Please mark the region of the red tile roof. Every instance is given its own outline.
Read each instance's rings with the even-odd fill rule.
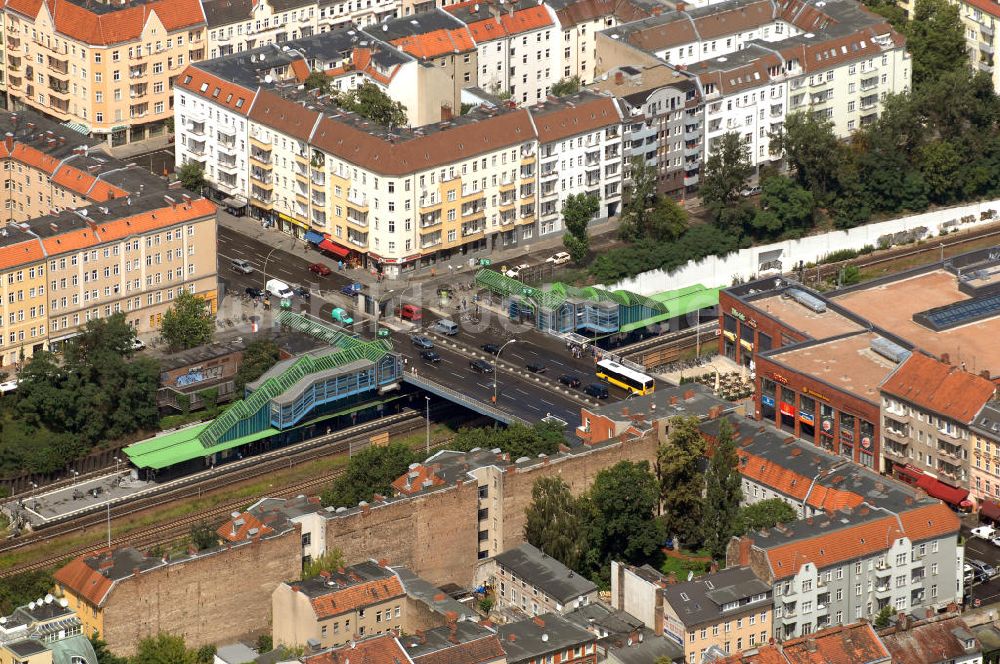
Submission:
[[[468,28],[440,29],[421,34],[412,35],[393,40],[391,43],[407,53],[419,59],[427,59],[475,50],[476,44]]]
[[[849,507],[855,507],[864,502],[864,498],[852,492],[822,485],[813,485],[813,477],[806,477],[776,463],[753,454],[743,449],[736,449],[741,462],[740,473],[747,478],[769,487],[798,501],[806,500],[808,495],[807,504],[820,511],[834,511]]]
[[[803,564],[811,562],[820,568],[871,555],[889,548],[895,539],[906,536],[912,543],[959,532],[959,518],[942,502],[913,509],[896,516],[888,516],[825,533],[808,539],[801,539],[767,549],[766,553],[774,579],[788,578],[795,575]]]
[[[722,659],[715,660],[715,664],[788,664],[788,660],[785,657],[779,645],[765,645],[755,649],[750,649],[737,654],[730,655]]]
[[[45,254],[41,242],[37,239],[30,239],[18,243],[0,247],[0,269],[5,269],[34,262],[45,260]]]
[[[257,529],[256,537],[261,537],[275,531],[266,525],[250,512],[245,512],[235,519],[231,519],[220,526],[216,532],[222,540],[233,542],[237,542],[250,538],[249,530]],[[236,525],[236,521],[242,521],[241,525]]]
[[[430,486],[438,486],[445,483],[444,479],[436,475],[436,467],[433,465],[429,466],[421,463],[417,468],[409,471],[392,482],[392,487],[398,492],[403,495],[412,495],[425,489],[424,483],[430,481]]]
[[[43,0],[52,19],[57,33],[89,45],[113,45],[140,39],[144,28],[154,14],[169,33],[205,25],[205,17],[199,0],[154,0],[150,2],[127,5],[113,11],[98,13],[68,0]],[[32,19],[36,18],[43,4],[42,0],[7,0],[7,7]]]
[[[601,96],[596,98],[585,98],[571,105],[563,103],[553,107],[537,106],[532,108],[532,115],[540,143],[548,143],[591,131],[621,122],[621,117],[613,98]]]
[[[405,595],[404,590],[398,578],[396,576],[368,581],[340,589],[331,589],[330,593],[310,599],[317,618],[322,619],[342,614],[346,612]]]
[[[829,628],[810,635],[786,641],[781,645],[788,664],[873,664],[890,661],[890,655],[870,624],[865,621],[848,625]]]
[[[880,388],[882,392],[906,401],[914,405],[964,424],[971,423],[983,405],[993,397],[996,387],[991,381],[939,361],[916,351],[887,378]]]
[[[413,664],[483,664],[505,658],[505,653],[496,635],[490,635],[483,638],[449,645],[448,647],[439,649],[421,656],[413,656]]]
[[[546,6],[532,5],[516,8],[513,12],[505,11],[506,7],[500,6],[499,16],[493,17],[485,1],[472,0],[444,7],[445,11],[459,15],[466,22],[476,42],[480,43],[552,26],[554,22]]]
[[[175,79],[175,86],[179,87],[244,116],[248,115],[256,95],[255,91],[225,80],[198,68],[196,65],[190,65]],[[295,66],[296,60],[293,64],[293,71]]]
[[[880,635],[895,664],[926,664],[930,662],[944,662],[964,659],[983,647],[962,618],[955,616],[940,616],[925,622],[914,624],[904,631],[894,628],[883,630]],[[974,642],[972,651],[966,650],[962,641],[954,634],[955,630],[964,630]]]
[[[71,561],[56,572],[53,577],[55,581],[73,594],[84,599],[94,606],[100,606],[114,583],[98,571],[85,562],[85,555]]]
[[[411,660],[394,635],[388,634],[357,642],[352,646],[346,646],[312,656],[307,656],[303,661],[307,664],[347,664],[352,661],[358,664],[411,664]]]

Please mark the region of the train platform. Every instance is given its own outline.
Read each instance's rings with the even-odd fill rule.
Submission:
[[[53,521],[59,521],[80,514],[92,512],[97,508],[129,500],[152,488],[152,483],[137,479],[135,475],[124,463],[121,471],[81,481],[72,485],[34,495],[4,504],[3,510],[11,516],[13,522],[27,523],[34,527],[45,525]]]

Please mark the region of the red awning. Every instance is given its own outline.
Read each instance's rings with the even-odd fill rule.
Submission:
[[[349,254],[349,250],[338,245],[332,242],[328,239],[325,239],[316,246],[320,249],[334,254],[342,258],[346,258]]]
[[[963,502],[967,502],[968,490],[963,489],[946,484],[927,475],[925,475],[918,480],[917,485],[924,490],[932,497],[937,498],[955,507],[962,506]]]
[[[980,508],[980,516],[996,522],[1000,522],[1000,504],[988,499],[984,499]]]

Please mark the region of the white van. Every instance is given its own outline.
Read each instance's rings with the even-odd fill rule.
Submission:
[[[277,297],[284,298],[290,298],[293,296],[293,292],[289,285],[277,279],[271,279],[266,282],[265,288],[267,292]]]
[[[449,336],[453,336],[458,334],[459,328],[455,322],[447,319],[442,319],[435,324],[433,328],[438,333]]]

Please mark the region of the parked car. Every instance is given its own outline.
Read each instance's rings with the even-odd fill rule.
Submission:
[[[569,387],[574,388],[579,388],[581,384],[581,380],[576,376],[572,374],[561,374],[558,379],[560,383]]]
[[[305,287],[301,286],[296,286],[293,288],[294,294],[307,301],[311,300],[311,293],[309,289]]]
[[[411,340],[414,346],[421,349],[430,349],[434,348],[434,344],[432,340],[426,336],[418,335],[411,336]]]
[[[495,356],[500,352],[500,347],[496,344],[492,343],[482,344],[481,348],[485,353],[491,354]]]
[[[525,365],[527,369],[533,373],[540,374],[544,373],[548,369],[545,365],[538,362],[530,362]]]
[[[435,323],[432,329],[437,333],[447,336],[454,336],[458,334],[459,328],[456,323],[448,319],[442,319]]]
[[[571,257],[569,253],[565,252],[559,252],[546,259],[546,263],[551,263],[554,265],[561,265],[566,263],[570,261]]]
[[[16,380],[11,380],[0,382],[0,395],[5,394],[16,391],[18,387],[19,381],[15,379]]]
[[[245,260],[241,259],[235,259],[231,261],[231,267],[234,272],[245,274],[250,274],[254,272],[254,268]]]
[[[607,387],[598,383],[593,383],[587,385],[584,389],[584,393],[598,399],[605,399],[609,398],[609,393]]]
[[[481,373],[488,374],[493,373],[494,370],[492,365],[488,362],[480,358],[470,361],[470,369]]]
[[[762,188],[758,185],[747,187],[740,191],[741,197],[748,198],[761,194]]]
[[[347,325],[353,324],[354,321],[347,311],[340,307],[332,309],[331,316],[333,320],[341,323]]]
[[[983,561],[975,559],[966,559],[967,563],[973,567],[973,569],[979,572],[987,578],[985,579],[990,579],[996,575],[996,569],[991,565]]]
[[[403,320],[409,320],[415,322],[422,320],[422,310],[419,306],[411,304],[404,304],[400,310],[400,318]]]
[[[986,540],[991,540],[997,536],[997,529],[990,525],[986,525],[971,529],[971,535],[974,537]]]
[[[140,339],[134,338],[131,345],[133,351],[141,351],[146,348],[146,344]]]
[[[356,284],[348,284],[341,287],[340,292],[350,297],[356,297],[362,289],[360,284],[354,283]]]
[[[309,271],[319,276],[324,277],[329,275],[333,272],[329,267],[324,264],[320,263],[314,263],[308,266]]]
[[[530,264],[520,264],[506,271],[505,276],[512,278],[519,278],[522,272],[527,269],[530,268]]]
[[[293,292],[290,286],[286,283],[277,279],[269,279],[265,285],[265,290],[276,297],[279,297],[284,299],[292,297]]]
[[[245,290],[246,295],[252,298],[260,298],[264,296],[264,291],[261,289],[253,287],[247,287]]]
[[[420,357],[427,362],[436,363],[441,361],[441,357],[436,351],[430,350],[425,350],[420,353]]]
[[[998,537],[995,537],[990,540],[993,545],[996,546],[1000,547],[1000,536],[996,536]]]

